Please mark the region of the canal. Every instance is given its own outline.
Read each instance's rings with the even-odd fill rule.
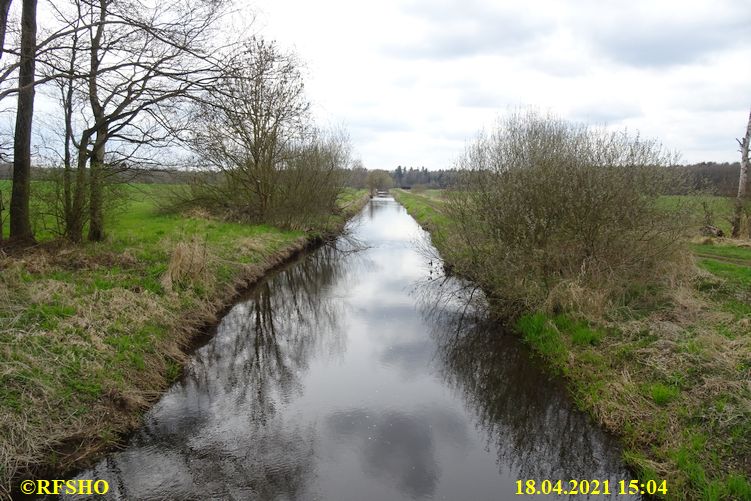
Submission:
[[[457,280],[442,276],[442,267],[427,235],[392,197],[378,197],[349,224],[347,235],[271,275],[226,313],[210,341],[195,351],[182,377],[146,415],[142,428],[132,435],[124,449],[112,453],[76,478],[107,480],[110,499],[410,500],[415,499],[479,500],[556,499],[558,495],[516,495],[518,480],[562,480],[566,490],[571,479],[610,481],[610,491],[617,491],[617,481],[633,478],[621,461],[619,445],[573,407],[560,382],[541,371],[540,364],[515,337],[484,321],[466,301],[470,291]],[[590,499],[609,499],[600,493]]]

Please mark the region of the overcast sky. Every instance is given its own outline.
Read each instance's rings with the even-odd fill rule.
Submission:
[[[470,0],[382,0],[371,2],[344,0],[256,0],[246,8],[256,15],[253,29],[295,51],[306,64],[308,94],[320,119],[327,123],[343,124],[349,131],[356,153],[368,168],[395,168],[398,164],[436,168],[448,167],[480,128],[491,126],[498,115],[511,108],[532,105],[570,119],[641,131],[643,135],[659,138],[666,146],[681,153],[684,162],[738,160],[736,137],[742,136],[751,104],[751,10],[747,0],[636,0],[622,1],[584,0],[492,1]]]

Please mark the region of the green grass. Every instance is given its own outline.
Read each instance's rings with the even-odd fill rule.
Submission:
[[[435,245],[440,249],[442,245],[442,241],[446,236],[446,232],[450,231],[450,220],[445,214],[443,208],[444,200],[442,196],[443,190],[426,190],[422,193],[413,193],[405,190],[395,189],[390,191],[396,200],[406,208],[408,212],[412,215],[423,228],[431,233],[431,237]]]
[[[657,405],[664,405],[675,400],[679,393],[678,389],[672,386],[668,386],[661,383],[654,383],[648,387],[648,394]]]
[[[441,201],[445,199],[446,190],[442,189],[432,189],[418,190],[412,189],[414,190],[401,190],[410,193],[411,193],[417,196],[420,196],[435,200]]]
[[[691,249],[697,254],[714,256],[722,258],[729,258],[735,260],[743,260],[748,261],[748,264],[751,265],[751,247],[740,247],[732,245],[720,245],[698,244],[692,244]]]
[[[710,259],[700,259],[698,263],[700,267],[712,273],[717,276],[725,279],[729,282],[744,287],[751,287],[751,266],[747,266],[736,264]]]
[[[547,316],[542,313],[534,313],[534,314],[522,316],[516,323],[516,327],[526,341],[545,357],[552,361],[556,367],[560,367],[564,364],[567,351],[560,332],[550,320]]]
[[[571,338],[573,344],[582,346],[591,345],[597,345],[602,340],[604,333],[599,329],[591,327],[585,322],[575,319],[563,314],[554,316],[553,321],[561,333],[568,334]]]
[[[0,197],[1,203],[3,209],[0,213],[0,235],[3,239],[7,238],[9,231],[9,212],[11,188],[11,182],[7,180],[0,180]]]
[[[733,209],[734,199],[729,197],[725,197],[706,195],[699,195],[685,196],[675,195],[673,196],[664,196],[659,199],[658,204],[667,210],[683,210],[694,217],[697,227],[705,224],[705,215],[703,203],[709,209],[713,225],[721,229],[727,235],[729,235],[731,228],[730,220]]]

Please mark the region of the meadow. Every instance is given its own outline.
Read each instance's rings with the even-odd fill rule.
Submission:
[[[686,279],[662,290],[633,291],[628,306],[610,309],[605,315],[531,310],[510,321],[517,332],[539,355],[539,359],[550,371],[563,376],[577,405],[591,414],[601,425],[620,436],[625,449],[624,458],[642,480],[667,480],[669,499],[751,499],[751,388],[748,383],[751,372],[751,242],[701,237],[698,231],[706,218],[705,207],[709,207],[715,224],[727,232],[732,200],[719,197],[663,197],[657,202],[666,210],[686,204],[694,208],[696,235],[687,246],[692,254],[687,261]],[[432,236],[439,252],[460,244],[452,239],[451,220],[442,209],[447,194],[439,191],[416,193],[394,189],[395,196]]]

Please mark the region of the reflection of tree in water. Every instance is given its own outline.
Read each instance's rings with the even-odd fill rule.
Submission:
[[[325,246],[317,252],[258,286],[248,300],[235,306],[221,322],[215,339],[197,353],[188,373],[188,379],[195,380],[209,397],[240,390],[236,398],[248,400],[252,405],[253,419],[263,420],[279,403],[288,403],[292,397],[300,392],[300,374],[308,368],[308,361],[317,353],[341,353],[345,339],[341,334],[336,320],[342,315],[325,291],[341,277],[343,264],[335,250]]]
[[[576,410],[559,382],[552,380],[541,371],[527,349],[516,339],[502,331],[497,325],[480,320],[456,298],[457,293],[467,298],[466,288],[459,284],[433,282],[420,287],[421,303],[434,328],[434,336],[438,343],[443,375],[447,383],[462,394],[469,410],[476,414],[478,426],[488,435],[488,445],[496,448],[499,464],[505,469],[516,470],[519,478],[577,479],[620,478],[629,476],[620,460],[620,449],[616,441],[603,433],[586,415]]]
[[[313,429],[285,421],[277,411],[302,391],[300,380],[312,357],[319,353],[337,353],[343,350],[344,338],[337,323],[339,303],[332,301],[327,290],[340,279],[347,261],[340,259],[335,249],[324,247],[255,288],[247,300],[236,305],[222,320],[213,339],[194,354],[183,381],[173,387],[147,415],[144,426],[135,434],[126,450],[111,455],[89,472],[82,473],[79,478],[98,478],[110,481],[113,498],[174,497],[187,499],[214,496],[225,498],[297,498],[313,474]]]

